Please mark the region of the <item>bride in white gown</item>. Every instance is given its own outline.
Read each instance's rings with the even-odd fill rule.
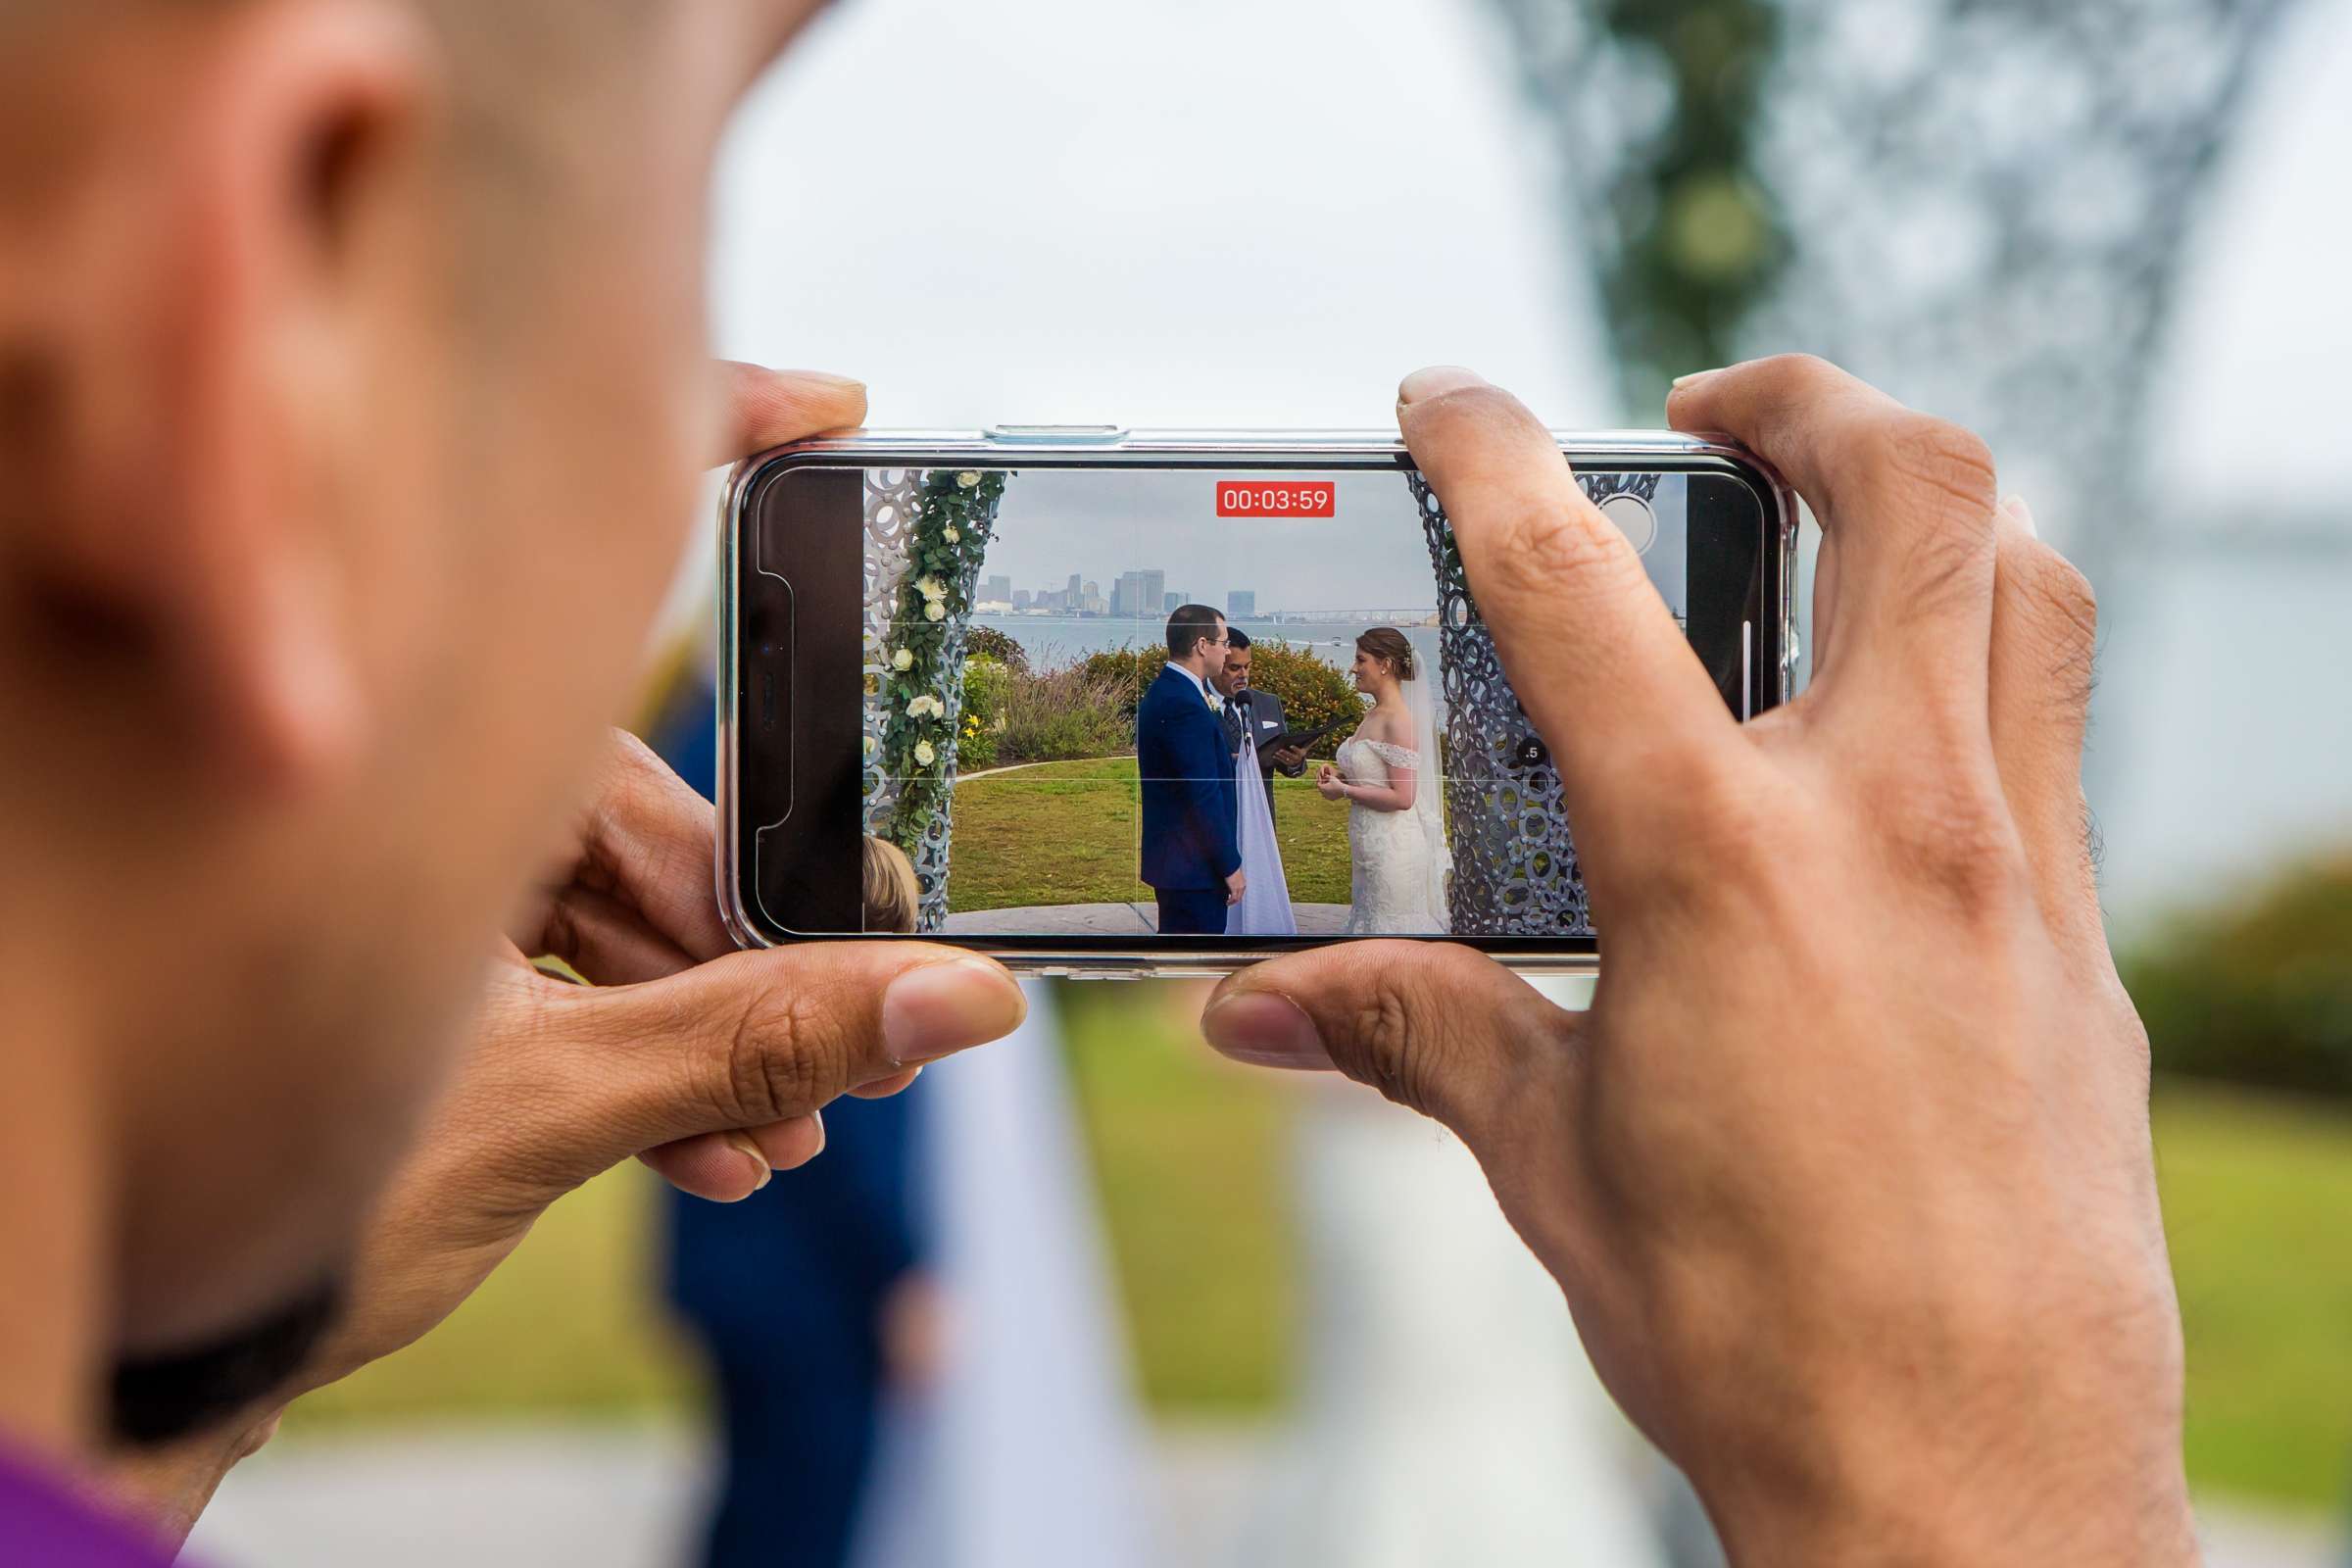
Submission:
[[[1325,799],[1348,801],[1351,882],[1348,934],[1444,934],[1449,930],[1446,884],[1451,864],[1446,839],[1433,703],[1426,671],[1402,632],[1384,625],[1360,635],[1351,674],[1358,690],[1374,697],[1374,706],[1357,731],[1337,751],[1337,765],[1324,764],[1316,786]]]

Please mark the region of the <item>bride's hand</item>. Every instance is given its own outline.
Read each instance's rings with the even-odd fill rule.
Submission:
[[[1334,765],[1326,763],[1319,770],[1314,784],[1318,791],[1326,800],[1338,801],[1346,798],[1346,787],[1343,777]]]

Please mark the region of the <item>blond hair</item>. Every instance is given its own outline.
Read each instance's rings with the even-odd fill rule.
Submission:
[[[919,881],[911,861],[897,845],[869,835],[863,840],[862,896],[863,912],[862,929],[869,933],[888,932],[911,935],[917,928],[921,898]]]

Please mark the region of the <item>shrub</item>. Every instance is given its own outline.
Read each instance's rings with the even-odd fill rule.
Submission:
[[[1252,642],[1251,686],[1274,694],[1283,704],[1286,723],[1294,730],[1312,730],[1334,719],[1357,719],[1365,710],[1365,701],[1354,689],[1350,676],[1310,649],[1270,639]],[[1330,759],[1353,730],[1352,721],[1310,749],[1313,758]]]
[[[969,654],[975,658],[989,658],[1012,670],[1027,671],[1031,665],[1027,652],[1014,638],[1000,629],[985,625],[973,625],[967,630],[966,645]]]
[[[1084,664],[1039,673],[1009,672],[997,750],[998,759],[1008,761],[1050,761],[1117,756],[1132,751],[1134,743],[1133,709],[1122,704],[1122,689],[1115,682],[1091,674]]]
[[[987,656],[974,656],[967,661],[963,676],[962,712],[968,716],[977,716],[984,727],[994,731],[1001,723],[1008,691],[1015,676],[1013,670],[1001,662]]]
[[[2185,918],[2126,956],[2119,966],[2149,1033],[2154,1065],[2163,1071],[2352,1099],[2352,854],[2297,869],[2235,906]]]
[[[992,766],[996,760],[1008,692],[1015,675],[1004,663],[985,655],[968,659],[963,675],[962,710],[958,735],[958,771],[969,772]]]
[[[1131,723],[1139,706],[1143,689],[1159,674],[1168,658],[1165,647],[1128,648],[1090,654],[1079,666],[1089,679],[1102,682],[1117,692],[1124,711]]]

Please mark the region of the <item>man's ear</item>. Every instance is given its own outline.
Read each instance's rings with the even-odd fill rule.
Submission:
[[[398,0],[264,0],[194,21],[125,65],[145,88],[109,102],[107,131],[128,153],[92,173],[102,192],[68,242],[87,272],[59,291],[68,311],[54,332],[69,387],[45,493],[54,502],[18,542],[72,625],[128,633],[150,700],[172,704],[169,732],[186,739],[198,766],[242,787],[294,792],[348,763],[370,725],[358,647],[358,462],[367,440],[366,393],[381,377],[384,235],[433,220],[416,199],[440,107],[429,36]]]

